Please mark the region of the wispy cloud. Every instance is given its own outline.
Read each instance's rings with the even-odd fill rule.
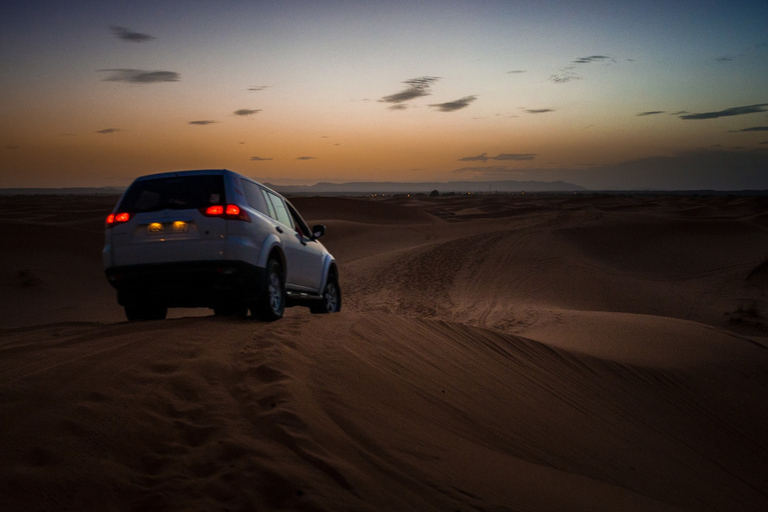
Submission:
[[[150,71],[134,69],[100,69],[99,72],[108,72],[112,74],[102,80],[106,81],[110,81],[134,83],[146,83],[175,82],[180,81],[180,77],[179,73],[168,71]]]
[[[741,57],[743,57],[743,55],[721,55],[723,56],[716,57],[714,60],[718,62],[728,62],[733,61]]]
[[[308,156],[300,156],[302,157],[298,157],[297,160],[312,160],[316,159],[316,157]]]
[[[768,103],[763,104],[759,104],[730,108],[719,111],[681,115],[680,118],[686,120],[695,120],[710,119],[750,114],[764,112],[768,111],[765,107],[768,106]]]
[[[196,121],[191,121],[187,124],[194,125],[200,125],[202,126],[216,123],[216,121],[210,120],[194,120]]]
[[[661,114],[666,112],[664,111],[645,111],[647,112],[642,112],[637,114],[639,117],[656,115]]]
[[[533,114],[539,114],[553,112],[556,110],[548,108],[544,108],[542,109],[523,109],[526,113]]]
[[[258,86],[253,86],[248,88],[248,91],[260,91],[264,90],[268,88],[268,86],[262,85]]]
[[[587,64],[595,62],[610,61],[615,61],[612,57],[601,55],[593,55],[591,56],[578,58],[572,62],[576,64]]]
[[[404,81],[403,83],[408,86],[405,90],[391,95],[385,96],[379,100],[380,102],[397,104],[401,103],[431,94],[430,89],[431,85],[437,81],[440,77],[423,76]]]
[[[753,127],[737,130],[732,130],[729,132],[757,132],[768,131],[768,126],[755,126],[757,127]]]
[[[95,133],[102,134],[110,134],[119,132],[123,130],[121,130],[117,128],[106,128],[108,129],[103,129],[95,132]]]
[[[568,83],[569,82],[582,79],[583,77],[573,71],[577,66],[567,66],[560,71],[559,73],[551,75],[548,80],[558,84]],[[613,57],[602,55],[590,55],[592,56],[580,57],[570,62],[573,64],[582,65],[598,62],[616,62]]]
[[[554,74],[549,77],[549,80],[555,83],[560,84],[582,79],[581,76],[573,72],[569,69],[565,69],[558,74]]]
[[[458,161],[478,161],[485,162],[489,160],[504,161],[529,161],[536,158],[537,154],[502,153],[496,156],[490,157],[485,153],[479,154],[481,155],[460,158]]]
[[[510,70],[512,71],[508,71],[507,74],[519,74],[527,72],[524,70]]]
[[[240,116],[248,116],[263,111],[260,109],[253,109],[255,110],[247,109],[239,109],[234,112],[235,115]]]
[[[466,107],[478,98],[473,95],[471,96],[467,96],[454,101],[447,102],[438,104],[434,104],[428,105],[437,109],[442,112],[451,112],[462,109]]]
[[[267,158],[256,156],[254,156],[249,159],[252,161],[270,161],[274,159],[272,158]]]
[[[110,28],[116,37],[125,41],[132,42],[146,42],[156,38],[154,36],[133,31],[127,28],[119,26],[111,26]]]
[[[500,160],[505,161],[503,160],[526,161],[533,160],[538,154],[515,154],[517,153],[504,154],[502,153],[491,159],[496,160]]]

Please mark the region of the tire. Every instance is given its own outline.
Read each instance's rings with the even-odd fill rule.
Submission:
[[[323,314],[339,312],[341,308],[342,297],[340,288],[338,282],[338,278],[334,273],[328,276],[326,285],[321,299],[310,306],[310,312],[317,314]]]
[[[273,259],[268,262],[266,269],[266,276],[262,298],[252,308],[253,315],[265,321],[274,321],[283,317],[284,311],[286,304],[285,279],[282,267],[278,261]]]
[[[162,320],[166,318],[168,308],[164,306],[154,305],[141,305],[139,306],[125,306],[124,310],[128,321]]]

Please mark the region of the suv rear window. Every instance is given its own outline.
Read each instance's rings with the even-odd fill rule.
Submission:
[[[225,204],[224,180],[222,175],[198,175],[196,176],[178,176],[139,181],[134,183],[129,189],[118,207],[118,211],[133,213],[156,211],[166,209],[197,209],[219,204]]]

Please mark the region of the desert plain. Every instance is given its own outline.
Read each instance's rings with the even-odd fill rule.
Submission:
[[[91,196],[4,196],[0,205],[0,510],[217,511],[765,511],[768,501],[768,198],[759,196],[561,194],[408,196],[376,198],[298,197],[292,200],[308,221],[328,226],[324,243],[339,262],[343,302],[340,314],[313,315],[305,308],[293,308],[277,323],[213,316],[210,310],[173,310],[164,321],[127,323],[101,268],[103,221],[118,198]]]

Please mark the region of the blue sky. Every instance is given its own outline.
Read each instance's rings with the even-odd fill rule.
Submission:
[[[768,2],[432,1],[413,2],[291,1],[29,2],[5,3],[0,12],[0,187],[124,185],[143,173],[192,168],[226,167],[272,183],[314,183],[320,181],[434,181],[500,179],[562,179],[576,183],[604,175],[603,186],[669,187],[673,183],[690,188],[768,188]],[[649,169],[644,183],[641,163],[662,162],[665,170]],[[717,162],[718,167],[697,173],[702,161]]]

